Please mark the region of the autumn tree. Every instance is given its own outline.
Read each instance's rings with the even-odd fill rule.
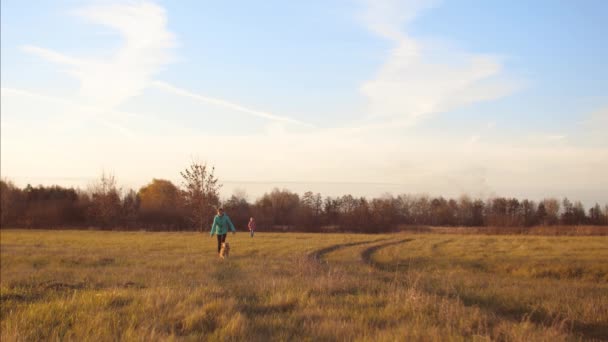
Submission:
[[[326,197],[323,203],[323,224],[328,225],[335,225],[338,220],[339,216],[339,204],[337,199],[329,197]]]
[[[545,214],[543,223],[546,225],[552,225],[557,224],[559,220],[559,216],[560,206],[559,201],[553,198],[545,199],[542,202]]]
[[[543,201],[541,201],[538,206],[536,213],[536,222],[542,224],[546,224],[547,216],[547,211],[545,207],[545,205]]]
[[[307,228],[307,230],[314,231],[318,230],[321,224],[323,205],[322,197],[319,193],[315,194],[310,191],[304,193],[301,199],[299,208],[297,216],[298,216],[298,223]]]
[[[472,226],[481,226],[485,225],[486,220],[483,214],[485,209],[485,205],[483,201],[479,199],[478,199],[473,202],[472,211]]]
[[[465,226],[472,226],[473,218],[473,203],[470,197],[466,195],[462,195],[459,199],[458,202],[457,221],[458,225]]]
[[[569,225],[582,224],[586,223],[587,219],[583,205],[580,201],[572,202],[566,198],[564,198],[563,202],[563,208],[561,216],[562,225],[563,224]]]
[[[180,228],[183,222],[183,207],[182,194],[178,188],[171,182],[167,180],[157,179],[153,179],[153,181],[140,189],[138,195],[140,203],[139,206],[139,221],[150,227],[164,229],[174,230]]]
[[[354,228],[359,231],[369,233],[376,231],[379,227],[373,225],[373,220],[372,211],[370,207],[369,202],[365,197],[361,197],[355,201],[356,205],[353,213],[355,226],[351,228]]]
[[[399,219],[398,218],[399,223],[405,224],[409,224],[413,223],[412,215],[411,211],[412,203],[412,196],[403,194],[397,197],[396,202]]]
[[[523,216],[520,222],[523,222],[524,225],[528,227],[535,225],[538,221],[537,220],[537,211],[536,206],[534,201],[531,201],[527,199],[526,199],[521,202],[521,215]]]
[[[430,201],[428,195],[421,195],[413,197],[411,209],[411,213],[413,220],[413,224],[429,224],[430,220]]]
[[[448,201],[442,197],[431,199],[430,206],[430,216],[432,225],[453,225],[456,220],[456,203],[453,199]]]
[[[83,222],[79,220],[78,209],[78,196],[76,191],[71,188],[65,188],[56,185],[47,187],[41,185],[34,187],[29,185],[24,189],[23,194],[25,202],[25,211],[23,215],[23,223],[28,227],[50,227],[52,228],[64,226],[74,226]]]
[[[206,163],[201,163],[193,161],[189,167],[180,173],[183,179],[183,189],[184,203],[187,217],[191,225],[197,230],[204,231],[206,226],[210,225],[216,209],[220,205],[219,195],[219,191],[222,186],[214,175],[215,167],[208,167]]]
[[[255,214],[258,219],[258,223],[263,226],[273,227],[274,226],[281,226],[281,228],[288,228],[294,226],[300,204],[300,200],[298,195],[288,190],[280,190],[276,188],[271,192],[265,194],[255,202]]]
[[[369,230],[380,232],[383,231],[388,231],[395,227],[398,222],[399,217],[398,210],[398,201],[393,196],[385,195],[381,198],[374,198],[369,204],[371,215],[373,228],[368,227]]]
[[[19,219],[22,217],[25,209],[25,202],[22,190],[14,185],[11,181],[0,180],[0,227],[4,228],[18,224]]]
[[[344,195],[336,199],[337,203],[338,215],[339,215],[336,223],[340,225],[342,229],[357,230],[360,222],[356,219],[355,212],[359,204],[358,200],[349,194],[348,195]]]
[[[138,218],[140,207],[140,198],[138,194],[134,190],[130,189],[123,197],[122,202],[122,215],[123,223],[126,228],[135,228],[138,223]]]

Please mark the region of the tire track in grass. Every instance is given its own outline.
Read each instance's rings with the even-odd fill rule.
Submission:
[[[240,299],[235,309],[248,321],[254,322],[261,317],[268,317],[270,321],[275,315],[287,316],[291,316],[291,319],[303,321],[300,325],[304,323],[305,318],[294,315],[298,310],[301,304],[297,298],[293,298],[284,302],[273,303],[268,301],[266,293],[261,293],[254,287],[249,286],[250,283],[254,282],[254,278],[246,278],[252,275],[244,273],[241,277],[241,284],[236,286],[238,295]],[[310,272],[317,272],[321,269],[329,265],[325,258],[328,254],[345,248],[377,242],[386,241],[387,237],[380,239],[372,239],[363,241],[349,242],[331,245],[299,256],[295,259],[305,262],[305,264],[300,264],[301,267],[307,267],[306,263],[313,266]],[[256,326],[257,333],[264,337],[262,340],[271,339],[278,334],[281,336],[286,336],[288,340],[295,339],[298,335],[298,330],[286,325],[274,326],[270,322],[269,325]],[[233,271],[239,271],[238,268]]]
[[[308,254],[308,259],[318,261],[320,262],[325,261],[324,258],[327,254],[331,253],[340,249],[357,246],[376,242],[380,242],[388,240],[386,237],[382,239],[370,240],[338,244],[332,245],[312,252]]]
[[[361,252],[361,259],[364,263],[369,265],[375,268],[383,271],[387,271],[391,270],[389,266],[381,263],[379,263],[373,260],[373,254],[379,250],[387,247],[404,243],[414,240],[413,238],[409,238],[400,240],[379,245],[374,246],[366,249]],[[396,269],[392,269],[393,271]]]
[[[434,251],[437,251],[438,249],[438,247],[443,246],[456,240],[452,238],[448,238],[443,240],[442,240],[431,245],[431,249]]]
[[[428,294],[435,295],[450,299],[460,300],[465,307],[477,307],[495,315],[498,319],[509,321],[513,323],[520,323],[527,320],[539,327],[553,327],[556,322],[556,318],[539,311],[529,311],[524,309],[518,310],[502,307],[496,307],[493,302],[478,296],[473,296],[459,293],[453,294],[440,290],[430,290],[424,286],[419,289]],[[585,339],[596,340],[608,340],[608,330],[605,325],[575,321],[567,321],[570,326],[570,332],[577,335]],[[412,239],[403,239],[398,241],[386,243],[370,247],[361,252],[361,258],[363,262],[377,270],[384,272],[397,272],[399,267],[398,263],[396,267],[375,261],[373,257],[375,253],[384,248],[414,240]]]

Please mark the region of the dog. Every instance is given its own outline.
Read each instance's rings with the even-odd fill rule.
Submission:
[[[224,259],[229,257],[230,247],[229,243],[228,242],[224,242],[223,244],[222,242],[220,253],[220,258]]]

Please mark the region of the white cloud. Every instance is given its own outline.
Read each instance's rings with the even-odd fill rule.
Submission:
[[[418,15],[421,10],[432,7],[433,1],[386,1],[368,0],[366,10],[363,16],[363,22],[369,30],[390,41],[393,46],[385,63],[380,68],[373,79],[365,82],[361,85],[361,92],[369,99],[369,112],[375,117],[390,121],[393,125],[410,125],[430,114],[448,111],[452,109],[480,101],[496,99],[512,92],[518,86],[514,83],[500,78],[503,67],[499,59],[494,56],[461,52],[435,45],[430,52],[423,42],[405,33],[404,26]]]
[[[434,7],[439,2],[434,0],[362,0],[365,9],[361,14],[361,19],[365,24],[368,29],[380,36],[393,41],[408,40],[402,30],[402,26],[413,20],[421,11]]]
[[[80,93],[92,105],[104,108],[114,107],[131,97],[138,95],[149,83],[152,77],[162,69],[171,59],[171,49],[175,44],[174,35],[168,30],[166,15],[164,9],[158,5],[146,2],[140,2],[133,4],[108,5],[88,7],[75,12],[76,15],[92,23],[102,25],[115,30],[121,35],[123,42],[120,48],[108,59],[93,59],[72,57],[52,50],[32,45],[23,45],[23,50],[48,60],[68,67],[68,73],[80,81]]]

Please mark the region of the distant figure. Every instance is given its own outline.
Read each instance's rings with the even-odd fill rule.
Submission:
[[[218,255],[221,259],[222,255],[221,254],[222,246],[226,241],[226,237],[228,230],[228,226],[235,235],[236,230],[228,215],[224,214],[223,208],[218,208],[217,214],[214,218],[210,234],[211,238],[215,234],[217,234],[218,248],[217,246]]]
[[[252,216],[248,224],[248,230],[249,228],[251,238],[253,238],[256,227],[255,219]]]

